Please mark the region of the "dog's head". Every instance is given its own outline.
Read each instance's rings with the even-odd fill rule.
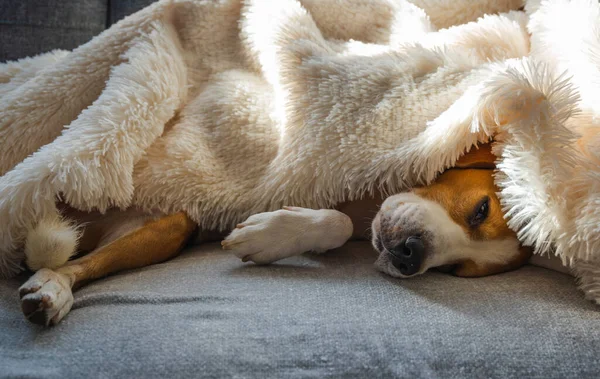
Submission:
[[[483,276],[515,269],[525,263],[531,254],[530,250],[520,246],[514,232],[508,228],[496,193],[499,189],[494,185],[493,174],[495,158],[491,152],[490,143],[471,150],[460,159],[455,167],[444,172],[431,185],[388,197],[383,203],[372,224],[373,245],[380,254],[376,264],[380,270],[395,277],[408,277],[424,273],[428,269],[436,267],[460,276]]]

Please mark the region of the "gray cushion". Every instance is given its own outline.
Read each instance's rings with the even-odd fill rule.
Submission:
[[[86,42],[105,29],[107,18],[107,0],[79,0],[75,1],[55,0],[38,0],[16,1],[0,1],[0,61],[11,60],[44,52],[59,48],[64,49],[72,49]]]
[[[569,276],[537,267],[529,266],[511,273],[478,279],[464,279],[433,272],[422,277],[406,280],[393,279],[374,270],[372,249],[365,243],[353,243],[346,247],[321,256],[309,255],[291,258],[266,268],[244,263],[213,245],[192,248],[176,259],[165,263],[113,276],[91,284],[77,292],[73,311],[57,327],[46,329],[27,323],[20,314],[16,291],[23,278],[0,282],[0,371],[4,376],[25,377],[213,377],[390,377],[463,377],[573,378],[596,377],[600,369],[600,314],[595,306],[585,301]]]
[[[110,2],[109,16],[110,16],[109,22],[110,24],[114,23],[135,12],[147,6],[156,1],[157,0],[114,0]]]

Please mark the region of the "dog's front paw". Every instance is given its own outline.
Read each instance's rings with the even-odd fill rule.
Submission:
[[[258,264],[267,264],[288,257],[310,251],[323,252],[343,245],[351,237],[353,228],[351,220],[343,213],[333,210],[317,210],[294,207],[285,207],[284,209],[272,212],[259,213],[248,218],[245,222],[238,224],[236,228],[222,243],[223,249],[230,250],[244,261],[252,261]]]
[[[71,309],[73,302],[73,297],[71,287],[67,277],[48,269],[40,269],[24,284],[20,287],[19,292],[21,303],[22,312],[28,320],[36,324],[47,326],[57,324]]]

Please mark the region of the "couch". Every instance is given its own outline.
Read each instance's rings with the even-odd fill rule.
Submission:
[[[436,271],[407,281],[390,278],[373,269],[375,255],[367,242],[355,242],[327,254],[293,257],[269,266],[246,265],[214,244],[188,247],[177,259],[153,266],[114,275],[76,291],[73,310],[57,327],[45,328],[28,323],[20,313],[17,289],[27,276],[0,280],[0,377],[99,378],[207,377],[262,378],[310,377],[355,378],[397,377],[408,378],[594,378],[600,376],[600,308],[584,300],[571,276],[531,265],[513,272],[479,279],[456,278]],[[142,0],[6,0],[0,2],[0,61],[12,60],[57,48],[71,49],[87,41],[113,23],[150,2]]]

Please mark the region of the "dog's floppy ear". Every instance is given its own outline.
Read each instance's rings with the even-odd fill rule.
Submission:
[[[458,159],[455,165],[456,168],[461,168],[465,169],[469,168],[488,169],[495,169],[495,164],[496,156],[492,154],[491,149],[491,143],[487,143],[485,144],[472,147],[470,151]]]

